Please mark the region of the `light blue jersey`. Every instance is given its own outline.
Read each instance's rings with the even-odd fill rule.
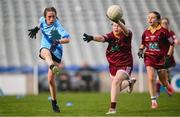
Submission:
[[[62,38],[70,38],[70,36],[64,29],[60,23],[58,19],[56,19],[54,23],[51,25],[47,25],[47,24],[44,17],[41,17],[40,20],[40,28],[42,32],[41,46],[40,49],[45,48],[46,48],[50,49],[51,47],[51,46],[55,40],[60,40]],[[62,57],[63,52],[63,48],[61,44],[58,44],[55,48],[53,52],[51,51],[58,59],[61,59]]]

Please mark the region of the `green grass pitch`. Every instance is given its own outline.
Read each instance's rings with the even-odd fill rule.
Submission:
[[[66,92],[64,93],[59,93],[58,96],[58,105],[59,103],[61,109],[61,113],[56,113],[52,112],[50,102],[48,99],[49,94],[47,93],[40,94],[36,96],[28,95],[23,97],[11,96],[1,96],[0,99],[0,116],[108,116],[104,114],[107,112],[109,106],[110,98],[109,93],[93,93],[71,92]],[[170,97],[165,94],[166,93],[161,94],[160,98],[158,98],[159,108],[153,111],[150,107],[150,101],[149,94],[147,93],[134,93],[130,94],[126,93],[121,93],[118,97],[117,112],[118,113],[113,116],[180,116],[180,93],[177,93]],[[67,102],[72,102],[73,106],[66,106]]]

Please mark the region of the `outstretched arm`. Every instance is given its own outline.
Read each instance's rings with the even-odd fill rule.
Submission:
[[[94,35],[94,36],[86,34],[85,32],[83,35],[83,40],[86,41],[87,41],[87,43],[91,41],[104,42],[105,40],[105,38],[103,36],[99,35]]]
[[[92,40],[99,42],[105,42],[105,38],[101,35],[94,35],[93,37],[95,38]]]

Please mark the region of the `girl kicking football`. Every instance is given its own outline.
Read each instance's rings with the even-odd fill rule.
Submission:
[[[70,37],[70,35],[65,31],[57,17],[57,13],[55,8],[53,7],[49,7],[44,9],[44,16],[40,18],[39,22],[39,26],[37,26],[34,28],[29,30],[29,34],[30,38],[36,38],[36,35],[40,29],[42,34],[42,35],[40,51],[39,50],[39,55],[48,65],[48,78],[49,88],[51,96],[52,108],[54,112],[60,112],[59,106],[57,104],[56,87],[55,80],[55,76],[58,75],[59,75],[60,69],[59,67],[58,67],[61,62],[62,57],[63,53],[63,44],[69,43]]]

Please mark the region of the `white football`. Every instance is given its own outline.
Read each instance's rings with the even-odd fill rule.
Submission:
[[[107,10],[106,14],[109,19],[113,21],[117,21],[122,18],[123,14],[122,8],[118,5],[113,5],[109,6],[109,8]]]

